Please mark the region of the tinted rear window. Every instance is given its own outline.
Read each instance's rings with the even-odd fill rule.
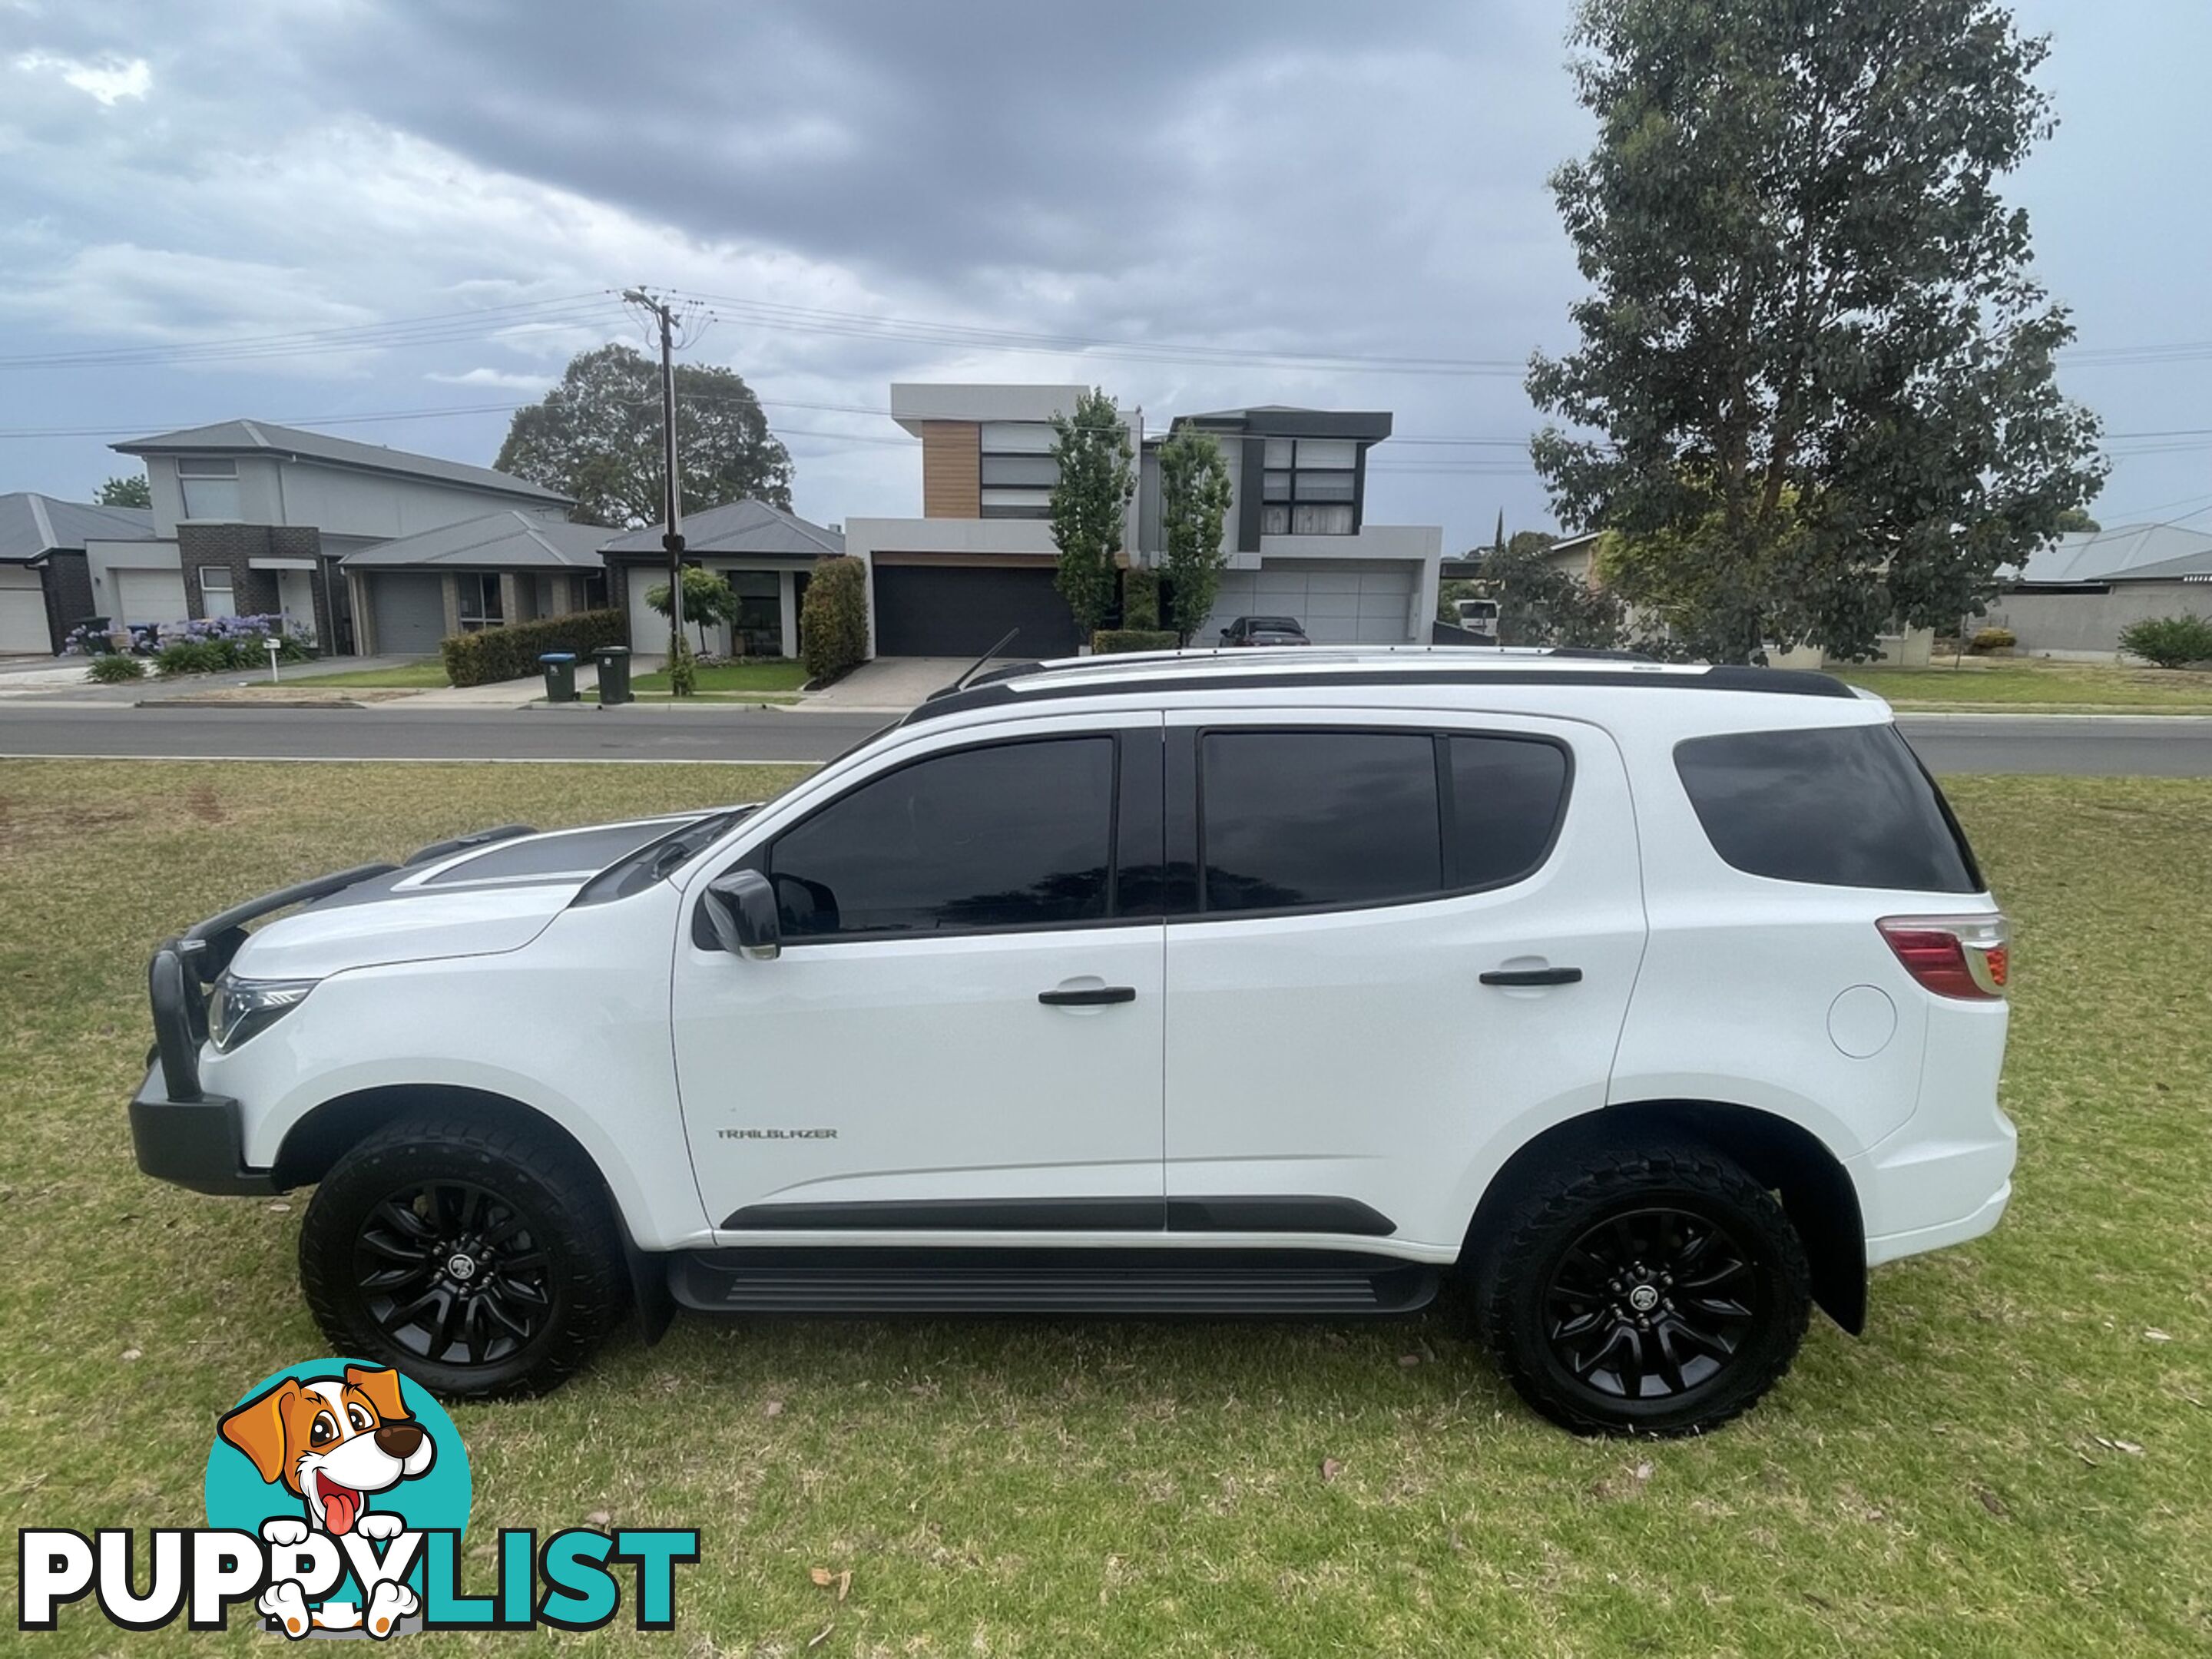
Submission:
[[[1549,741],[1487,735],[1333,730],[1212,732],[1202,739],[1205,908],[1212,912],[1385,903],[1503,884],[1521,879],[1541,864],[1553,838],[1565,797],[1569,765],[1565,749]]]
[[[1937,788],[1893,726],[1870,726],[1844,728],[1737,733],[1685,740],[1675,748],[1676,767],[1704,830],[1719,856],[1736,869],[1772,878],[1828,885],[1963,893],[1979,892],[1983,884],[1969,850]]]
[[[1568,767],[1566,751],[1551,742],[1498,737],[1456,735],[1448,738],[1451,784],[1452,831],[1448,840],[1455,859],[1449,879],[1455,888],[1502,885],[1528,873],[1541,863],[1557,826],[1566,789]]]
[[[1209,732],[1201,745],[1205,908],[1212,912],[1383,902],[1439,891],[1445,886],[1434,739],[1426,732],[1383,733],[1355,730]]]

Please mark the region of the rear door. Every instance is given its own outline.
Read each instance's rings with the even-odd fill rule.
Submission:
[[[1382,721],[1338,710],[1251,718],[1190,713],[1169,717],[1170,856],[1184,836],[1195,879],[1168,928],[1167,1188],[1170,1231],[1393,1241],[1455,1249],[1486,1179],[1516,1146],[1550,1122],[1599,1107],[1645,938],[1633,816],[1620,757],[1608,736],[1586,725],[1519,718],[1398,713]]]

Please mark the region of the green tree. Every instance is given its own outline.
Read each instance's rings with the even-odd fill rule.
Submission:
[[[1547,428],[1531,447],[1562,520],[1626,532],[1620,586],[1632,603],[1663,605],[1717,658],[1753,661],[1765,646],[1818,642],[1839,657],[1867,656],[1889,620],[1933,627],[1978,610],[1998,566],[2021,561],[2094,494],[2103,474],[2094,416],[2060,395],[2051,359],[2074,331],[2032,274],[2027,216],[2004,205],[1996,185],[2052,127],[2048,99],[2031,81],[2047,46],[2020,34],[2000,0],[1583,0],[1571,35],[1579,100],[1601,125],[1596,149],[1555,173],[1552,185],[1592,295],[1572,308],[1581,344],[1564,358],[1534,357],[1527,386],[1538,407],[1598,436]],[[1669,571],[1698,573],[1694,592],[1637,562],[1654,537],[1676,540]]]
[[[810,678],[824,684],[841,677],[866,659],[868,647],[866,574],[860,558],[839,555],[817,561],[802,602],[800,625],[802,656]]]
[[[145,475],[111,477],[100,486],[94,495],[95,503],[105,506],[142,508],[151,508],[150,484]]]
[[[1116,583],[1115,560],[1123,549],[1125,514],[1134,487],[1133,455],[1120,412],[1101,388],[1082,394],[1072,415],[1055,414],[1054,457],[1059,470],[1049,502],[1052,534],[1059,552],[1055,586],[1068,604],[1085,639],[1102,625],[1115,606]]]
[[[741,607],[740,599],[723,575],[698,566],[685,566],[683,575],[683,610],[684,621],[699,628],[699,650],[703,653],[707,647],[706,629],[736,621]],[[671,616],[671,585],[665,581],[648,587],[645,596],[647,605],[664,618]]]
[[[665,455],[659,366],[627,344],[611,343],[576,356],[546,398],[516,413],[495,466],[574,498],[574,520],[627,528],[662,522],[664,515]],[[679,485],[686,513],[750,497],[789,511],[793,463],[770,429],[754,393],[735,371],[684,363],[676,368]]]
[[[1610,648],[1620,645],[1625,622],[1624,606],[1615,592],[1555,568],[1543,556],[1555,538],[1538,532],[1518,532],[1504,550],[1489,552],[1481,567],[1480,586],[1498,603],[1498,642],[1503,645]]]
[[[2066,508],[2057,514],[2055,522],[2057,531],[2071,532],[2099,532],[2102,527],[2100,522],[2090,514],[2085,507],[2076,506]]]
[[[1224,520],[1231,499],[1231,476],[1214,436],[1186,428],[1174,433],[1159,448],[1162,525],[1164,554],[1163,571],[1171,599],[1172,624],[1181,642],[1187,645],[1213,611],[1227,562],[1221,544]]]

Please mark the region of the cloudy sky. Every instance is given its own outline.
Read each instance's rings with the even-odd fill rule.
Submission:
[[[829,0],[738,5],[471,0],[0,0],[0,487],[81,496],[125,463],[107,440],[243,414],[489,463],[514,406],[537,396],[575,349],[641,332],[608,291],[641,282],[700,296],[705,325],[690,355],[744,373],[796,458],[798,507],[817,520],[919,511],[918,455],[880,411],[893,379],[1100,382],[1159,426],[1175,412],[1266,401],[1395,410],[1400,437],[1375,457],[1370,516],[1446,525],[1448,547],[1486,539],[1501,507],[1514,527],[1551,523],[1520,446],[1533,424],[1519,370],[1532,348],[1563,349],[1577,276],[1543,179],[1590,137],[1563,72],[1565,0]],[[2202,66],[2212,54],[2212,8],[2195,0],[2021,0],[2025,25],[2050,33],[2061,130],[2013,185],[2034,219],[2041,270],[2081,330],[2063,382],[2106,417],[2115,471],[2096,511],[2106,523],[2212,514],[2212,362]]]

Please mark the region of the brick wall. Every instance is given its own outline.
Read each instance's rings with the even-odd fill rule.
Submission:
[[[330,608],[331,572],[323,557],[319,529],[315,527],[185,523],[178,526],[178,541],[189,617],[202,619],[209,614],[200,581],[203,569],[216,566],[228,571],[231,582],[231,609],[238,615],[268,615],[280,611],[277,571],[252,568],[252,560],[276,558],[314,560],[311,582],[316,632],[325,650],[336,649],[339,636]]]

